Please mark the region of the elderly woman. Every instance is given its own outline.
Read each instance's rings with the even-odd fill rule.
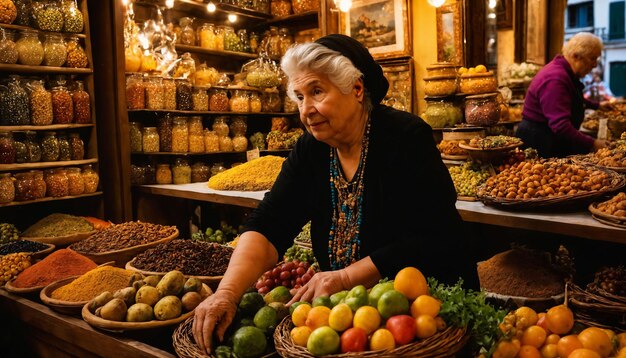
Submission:
[[[602,50],[603,46],[600,38],[590,33],[582,32],[575,35],[563,46],[562,55],[558,55],[540,71],[533,79],[526,94],[522,116],[522,121],[519,126],[516,135],[521,138],[526,146],[537,149],[540,156],[545,157],[562,157],[573,154],[587,153],[606,146],[606,141],[595,139],[582,133],[578,130],[584,118],[585,107],[597,109],[600,103],[588,101],[583,98],[583,85],[580,80],[596,66]]]
[[[285,163],[273,187],[250,217],[217,291],[196,309],[193,331],[196,342],[203,349],[210,349],[213,330],[221,340],[233,317],[240,297],[264,272],[276,264],[281,253],[291,246],[302,226],[310,220],[313,250],[322,270],[296,292],[291,302],[325,296],[358,285],[372,286],[383,277],[393,277],[402,267],[417,266],[426,275],[449,281],[456,280],[463,271],[458,256],[461,239],[458,231],[461,221],[455,207],[456,195],[453,184],[436,148],[430,127],[418,117],[379,104],[389,87],[380,67],[365,48],[354,39],[341,35],[329,35],[315,42],[291,47],[282,60],[282,68],[289,78],[288,93],[299,106],[300,119],[307,132],[298,142]]]

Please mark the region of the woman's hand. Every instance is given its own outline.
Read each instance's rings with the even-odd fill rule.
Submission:
[[[603,148],[607,147],[608,143],[608,141],[607,140],[599,139],[595,139],[593,145],[593,150],[596,151],[602,148]]]
[[[613,101],[601,101],[599,105],[599,109],[602,110],[609,111],[616,110],[616,108],[613,104]]]
[[[349,281],[345,270],[333,271],[319,272],[312,276],[308,283],[296,291],[292,299],[286,304],[288,305],[300,301],[312,302],[313,299],[320,296],[330,296],[330,295],[345,289],[350,288]]]
[[[210,355],[212,347],[212,339],[214,331],[221,342],[222,341],[226,330],[232,321],[237,309],[237,300],[232,293],[226,290],[220,290],[218,289],[215,294],[211,295],[196,308],[192,330],[194,338],[200,349]]]

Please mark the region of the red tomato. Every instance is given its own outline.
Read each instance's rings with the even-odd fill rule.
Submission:
[[[368,341],[366,332],[362,329],[353,327],[354,328],[350,328],[343,333],[340,338],[341,340],[341,353],[354,352],[359,352],[366,351],[366,347]]]
[[[391,332],[393,336],[397,346],[398,346],[410,343],[415,338],[416,332],[416,323],[414,318],[408,315],[397,315],[389,318],[386,323],[386,328]]]

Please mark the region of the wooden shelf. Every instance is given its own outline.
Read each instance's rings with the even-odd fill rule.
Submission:
[[[168,110],[162,109],[158,110],[152,109],[130,109],[127,111],[131,113],[136,112],[147,112],[164,113],[168,113],[186,115],[214,115],[241,116],[265,116],[263,117],[272,116],[290,116],[299,114],[299,112],[284,113],[282,112],[258,112],[254,113],[250,112],[227,112],[205,111],[197,111],[175,110]]]
[[[0,132],[9,131],[41,131],[60,130],[81,128],[92,127],[94,126],[93,122],[88,124],[57,124],[41,126],[30,125],[12,126],[0,126]]]
[[[0,64],[0,72],[25,73],[31,74],[34,73],[49,73],[72,74],[90,74],[93,72],[91,68],[72,68],[64,67],[42,66],[34,66],[15,64]]]
[[[74,160],[66,161],[44,162],[29,163],[11,164],[0,164],[0,171],[14,171],[34,169],[51,168],[57,167],[74,166],[88,164],[97,163],[99,159],[93,158],[94,159]]]
[[[247,59],[254,59],[259,58],[257,54],[248,53],[231,51],[219,50],[214,50],[203,48],[198,46],[194,46],[186,45],[176,44],[176,50],[180,52],[188,52],[197,54],[217,56],[223,57],[227,57],[230,59],[234,58]]]
[[[308,23],[317,22],[318,15],[318,11],[314,10],[310,11],[304,13],[291,15],[283,17],[275,18],[269,20],[261,24],[265,26],[276,26],[289,25],[297,23]]]
[[[181,152],[131,152],[132,155],[159,156],[203,156],[208,155],[241,154],[247,153],[244,151],[240,152],[230,151],[228,152],[203,152],[199,153]]]
[[[197,183],[177,185],[172,184],[164,185],[146,185],[133,187],[140,192],[157,195],[203,201],[239,206],[251,208],[256,208],[266,192],[266,191],[249,192],[233,191],[221,191],[210,189],[205,181],[201,183]]]
[[[273,17],[269,14],[243,8],[237,6],[214,1],[217,10],[213,13],[209,13],[207,9],[207,3],[201,1],[185,0],[177,0],[175,6],[175,10],[179,10],[184,12],[196,14],[194,16],[205,19],[219,18],[219,22],[224,22],[227,18],[228,14],[232,13],[242,17],[245,21],[246,19],[256,21],[256,22],[270,19]],[[159,0],[152,1],[144,0],[137,0],[134,5],[147,6],[158,6],[162,8],[165,7],[165,0]]]
[[[47,197],[39,199],[32,200],[26,201],[21,201],[13,202],[5,204],[0,204],[0,207],[19,206],[45,202],[74,199],[96,196],[100,196],[104,192],[98,191],[93,193],[85,194],[75,196],[55,197]]]
[[[43,34],[52,34],[61,35],[65,37],[74,36],[81,38],[86,38],[86,35],[82,33],[60,32],[54,32],[39,30],[39,29],[27,26],[18,25],[10,24],[0,24],[0,27],[7,29],[20,31],[23,30],[33,30]]]

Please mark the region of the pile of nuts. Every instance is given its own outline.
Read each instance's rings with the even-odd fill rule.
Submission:
[[[439,150],[442,154],[449,155],[458,155],[456,156],[464,155],[468,155],[467,151],[459,147],[459,143],[462,142],[466,142],[463,140],[443,140],[437,145]]]
[[[30,254],[23,252],[18,253],[14,253],[3,256],[0,259],[0,285],[4,286],[5,283],[9,281],[31,265]]]
[[[122,249],[153,242],[166,238],[174,234],[177,229],[173,226],[166,226],[148,223],[144,223],[139,221],[133,222],[132,221],[116,225],[113,225],[106,229],[99,231],[88,238],[71,245],[70,248],[78,252],[97,253]]]
[[[610,215],[612,215],[626,218],[626,193],[621,192],[609,200],[598,204],[597,209]]]

